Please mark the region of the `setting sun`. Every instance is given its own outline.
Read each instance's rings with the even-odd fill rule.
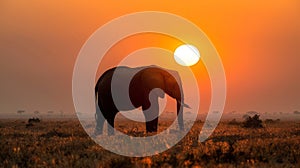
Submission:
[[[195,64],[199,61],[200,57],[200,54],[198,50],[195,46],[187,44],[185,44],[176,48],[175,52],[174,53],[174,58],[177,63],[183,66],[191,66]]]

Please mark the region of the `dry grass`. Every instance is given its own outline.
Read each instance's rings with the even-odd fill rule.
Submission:
[[[263,128],[257,129],[249,129],[243,128],[236,124],[220,123],[211,137],[206,141],[202,143],[198,142],[198,135],[203,123],[197,122],[187,136],[175,146],[167,151],[151,157],[137,158],[132,158],[120,156],[105,150],[93,142],[85,132],[77,120],[61,121],[42,121],[30,127],[26,127],[26,121],[1,120],[0,125],[0,163],[1,167],[234,167],[238,166],[245,167],[300,167],[300,122],[281,122],[267,125]],[[118,129],[129,134],[136,136],[143,134],[144,124],[136,124],[130,127],[128,123],[117,123]],[[160,122],[160,130],[169,125],[169,122]]]

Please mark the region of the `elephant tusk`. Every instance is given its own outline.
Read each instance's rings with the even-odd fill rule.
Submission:
[[[184,103],[181,103],[182,106],[187,108],[190,109],[192,108],[188,105]]]

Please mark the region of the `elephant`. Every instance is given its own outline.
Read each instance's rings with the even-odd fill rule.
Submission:
[[[181,80],[178,72],[173,70],[166,69],[153,65],[149,66],[137,67],[133,68],[125,66],[120,66],[114,67],[104,72],[98,80],[95,87],[95,93],[96,109],[98,104],[100,110],[96,110],[95,118],[96,120],[96,126],[94,134],[97,135],[102,134],[105,120],[108,122],[108,135],[114,135],[114,122],[116,114],[120,111],[130,110],[141,107],[146,120],[146,133],[157,132],[158,128],[158,119],[159,111],[158,98],[164,98],[166,92],[171,98],[176,99],[177,107],[177,116],[179,128],[180,130],[184,130],[183,117],[183,107],[191,108],[186,104],[184,102],[184,96],[181,83]]]

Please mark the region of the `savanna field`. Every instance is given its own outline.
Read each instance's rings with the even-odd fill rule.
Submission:
[[[117,155],[106,150],[98,145],[86,134],[79,121],[74,119],[68,120],[43,120],[29,124],[27,120],[15,119],[6,120],[2,119],[0,123],[0,163],[1,167],[300,167],[300,121],[285,121],[263,122],[263,128],[243,128],[239,122],[221,122],[211,136],[204,142],[198,142],[198,135],[204,122],[197,121],[187,136],[176,145],[163,153],[148,157],[131,158]],[[144,134],[145,127],[143,123],[136,124],[118,122],[116,125],[117,129],[130,135],[137,136]],[[166,128],[170,123],[166,121],[160,121],[159,126],[160,129]]]

